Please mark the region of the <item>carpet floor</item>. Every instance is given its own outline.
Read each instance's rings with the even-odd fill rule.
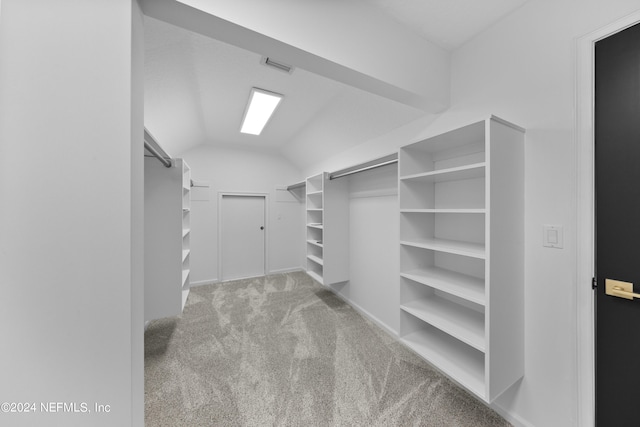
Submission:
[[[305,273],[298,272],[196,287],[192,289],[182,316],[152,321],[145,334],[145,426],[371,426],[510,426],[498,414],[441,375],[415,354],[330,292],[310,279]]]

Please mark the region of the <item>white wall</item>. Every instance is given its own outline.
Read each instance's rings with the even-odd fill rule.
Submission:
[[[639,9],[637,0],[600,1],[596,0],[531,0],[521,8],[453,53],[452,62],[452,108],[432,123],[414,123],[306,170],[307,174],[318,171],[339,169],[359,156],[362,161],[404,144],[465,124],[489,114],[494,114],[527,128],[525,175],[526,194],[525,303],[525,378],[497,400],[495,407],[517,425],[544,426],[578,426],[576,355],[576,281],[575,212],[576,146],[574,138],[574,45],[577,38]],[[556,224],[565,226],[565,249],[542,248],[542,224]],[[591,420],[580,420],[581,425],[589,425]],[[354,299],[354,304],[362,304],[361,300]],[[362,274],[361,269],[351,273]]]
[[[577,425],[576,318],[576,286],[590,286],[576,283],[575,211],[576,195],[575,183],[577,150],[574,138],[575,39],[629,13],[640,6],[637,1],[539,1],[529,2],[515,13],[457,51],[453,55],[452,96],[454,108],[439,121],[445,126],[479,113],[492,112],[527,128],[525,155],[526,214],[525,307],[525,329],[526,377],[518,387],[514,387],[497,401],[497,405],[530,425],[545,426]],[[543,223],[565,225],[565,249],[542,248],[541,232]]]
[[[399,281],[399,221],[397,164],[395,164],[341,178],[348,181],[349,195],[349,281],[345,284],[332,285],[332,289],[392,334],[397,334],[399,330],[400,312],[389,307],[399,307],[400,302]]]
[[[130,146],[131,158],[130,162],[131,178],[131,244],[132,248],[131,261],[132,268],[131,281],[131,301],[130,305],[131,323],[131,426],[137,426],[144,425],[144,148],[144,28],[143,15],[137,0],[130,1],[132,10],[131,25],[131,107]]]
[[[0,424],[16,426],[50,425],[83,426],[142,425],[142,409],[132,407],[142,402],[142,333],[141,278],[142,128],[141,68],[138,38],[136,50],[132,50],[132,25],[138,37],[141,20],[131,0],[114,0],[94,2],[32,0],[3,0],[0,28],[0,215],[0,340],[0,402],[36,402],[37,414],[0,414]],[[41,413],[40,402],[100,403],[112,406],[109,414]]]
[[[303,264],[304,236],[302,232],[304,204],[297,201],[282,202],[277,200],[290,197],[289,192],[275,190],[302,180],[302,173],[281,156],[273,153],[238,149],[201,146],[180,155],[188,163],[192,170],[192,179],[197,182],[204,181],[209,183],[209,189],[200,189],[194,188],[192,194],[203,191],[208,192],[210,201],[192,200],[191,221],[192,228],[191,239],[191,283],[195,285],[219,280],[218,255],[218,192],[234,192],[267,193],[269,198],[267,231],[268,245],[268,256],[267,263],[268,273],[274,273],[301,268]]]

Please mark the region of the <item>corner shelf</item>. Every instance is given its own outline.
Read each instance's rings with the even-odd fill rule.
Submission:
[[[401,341],[454,380],[485,401],[491,402],[524,375],[523,307],[524,257],[524,179],[523,175],[524,143],[524,130],[492,115],[484,120],[402,147],[399,155],[400,250],[400,322]]]

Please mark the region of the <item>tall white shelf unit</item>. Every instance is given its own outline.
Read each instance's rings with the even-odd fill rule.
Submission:
[[[455,381],[485,401],[491,402],[524,375],[524,300],[524,129],[491,115],[488,119],[400,148],[399,167],[401,279],[401,340],[421,356]]]
[[[348,239],[349,207],[347,180],[329,180],[328,174],[325,172],[306,178],[306,258],[308,275],[321,284],[328,286],[347,281],[349,277],[349,243]]]
[[[183,159],[175,159],[171,167],[167,168],[154,158],[145,158],[145,321],[181,314],[189,294],[191,205],[190,169]]]
[[[190,290],[190,258],[191,220],[191,171],[185,160],[179,159],[182,166],[182,259],[182,272],[181,285],[182,295],[181,310],[183,310]]]

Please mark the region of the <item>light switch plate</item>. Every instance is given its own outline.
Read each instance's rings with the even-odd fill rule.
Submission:
[[[545,247],[558,248],[563,249],[563,226],[559,225],[543,225],[543,246]]]

